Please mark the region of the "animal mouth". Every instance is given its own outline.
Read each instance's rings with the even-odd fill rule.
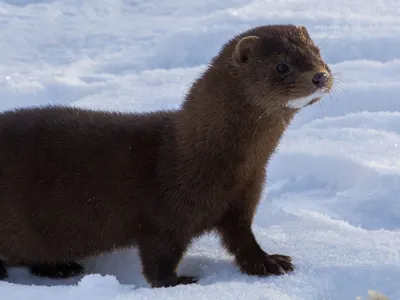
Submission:
[[[315,91],[311,94],[307,96],[297,98],[287,101],[286,106],[288,108],[296,109],[300,109],[308,105],[312,102],[316,102],[317,101],[324,96],[329,92],[327,88],[322,88]]]

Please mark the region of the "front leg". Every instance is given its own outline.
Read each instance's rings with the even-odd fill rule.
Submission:
[[[270,255],[263,251],[257,242],[251,228],[251,216],[243,211],[238,209],[229,211],[222,219],[217,228],[217,229],[221,236],[223,244],[228,251],[235,256],[235,260],[242,272],[251,275],[265,276],[272,275],[281,275],[294,269],[290,256],[276,254]]]

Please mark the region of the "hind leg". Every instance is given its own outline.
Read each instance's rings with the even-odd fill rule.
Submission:
[[[144,240],[143,239],[139,245],[139,251],[143,268],[143,274],[146,279],[153,288],[164,287],[170,287],[178,285],[184,285],[197,283],[198,279],[197,276],[178,276],[176,270],[181,259],[187,247],[186,243],[179,243],[181,242],[166,239],[162,236],[152,236]]]
[[[6,268],[6,265],[4,261],[0,260],[0,280],[5,279],[9,276],[8,275]]]
[[[82,274],[86,271],[84,269],[80,264],[73,262],[64,262],[62,263],[46,264],[42,264],[30,265],[29,267],[32,273],[37,276],[43,277],[56,278],[60,279],[61,278],[68,278]]]

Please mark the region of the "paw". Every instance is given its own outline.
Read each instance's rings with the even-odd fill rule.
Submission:
[[[167,287],[174,287],[178,285],[183,285],[194,284],[198,282],[198,277],[194,276],[177,276],[175,275],[165,279],[160,279],[152,283],[152,287],[154,288]]]
[[[295,268],[291,261],[292,260],[290,256],[276,254],[270,255],[266,254],[260,259],[256,260],[252,258],[240,263],[241,272],[251,275],[263,276],[278,275],[282,275],[289,272],[293,271]]]
[[[292,262],[292,258],[289,256],[277,254],[271,254],[273,255],[269,255],[269,257],[275,259],[280,260],[284,260],[288,262]]]
[[[178,285],[182,285],[193,284],[197,283],[199,279],[195,276],[179,276],[177,281]]]
[[[73,263],[67,263],[47,264],[35,265],[30,267],[31,271],[34,275],[42,277],[57,278],[68,278],[82,274],[85,271],[83,267],[77,263],[71,262]]]

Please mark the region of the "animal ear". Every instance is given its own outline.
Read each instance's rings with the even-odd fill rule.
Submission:
[[[311,39],[307,29],[305,26],[298,26],[299,31],[300,29],[301,34],[305,36],[307,39]]]
[[[254,51],[254,47],[259,43],[260,39],[259,37],[255,36],[248,36],[239,40],[236,45],[233,55],[233,58],[235,62],[240,63],[245,63],[253,52]]]

